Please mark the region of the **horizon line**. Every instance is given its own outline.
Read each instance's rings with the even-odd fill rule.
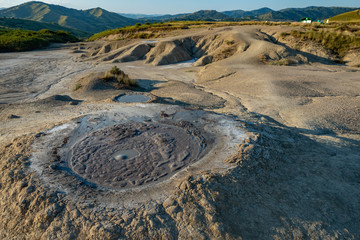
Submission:
[[[303,9],[313,7],[335,8],[356,8],[360,9],[360,6],[357,7],[353,6],[354,7],[348,6],[317,6],[311,5],[313,6],[299,7],[287,7],[279,9],[274,9],[270,7],[263,7],[257,8],[250,10],[238,9],[234,9],[221,11],[214,9],[202,9],[196,10],[192,12],[167,13],[146,13],[136,12],[138,13],[132,12],[121,12],[111,11],[105,8],[101,7],[86,8],[84,9],[80,8],[68,7],[63,5],[51,3],[48,3],[40,1],[28,1],[26,2],[8,7],[4,7],[0,6],[1,10],[6,9],[14,7],[33,2],[47,4],[47,5],[60,6],[65,8],[77,10],[82,11],[90,10],[94,9],[99,8],[106,11],[115,13],[120,14],[131,14],[135,15],[139,14],[144,15],[160,15],[158,16],[168,15],[189,14],[194,13],[200,11],[213,11],[213,10],[221,13],[229,11],[242,11],[249,12],[265,8],[271,9],[273,11],[279,11],[287,9]]]

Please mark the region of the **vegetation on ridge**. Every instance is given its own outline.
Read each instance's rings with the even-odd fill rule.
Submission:
[[[347,22],[360,22],[360,10],[356,10],[354,11],[348,12],[341,14],[340,14],[329,19],[330,21]]]
[[[0,29],[16,29],[27,30],[38,31],[44,29],[48,29],[54,31],[65,31],[70,33],[78,37],[87,37],[92,34],[78,30],[64,27],[57,24],[52,23],[48,23],[30,20],[13,18],[0,17]]]
[[[356,24],[333,24],[329,25],[310,25],[309,27],[298,30],[293,30],[289,33],[281,33],[282,37],[285,37],[289,35],[298,38],[302,40],[309,40],[317,42],[321,44],[325,47],[331,50],[340,57],[344,57],[350,50],[359,49],[360,47],[360,25]]]
[[[64,31],[53,31],[45,29],[39,31],[17,30],[12,30],[0,29],[0,52],[25,51],[33,50],[41,48],[48,46],[52,43],[58,43],[75,42],[79,40],[69,33]]]
[[[160,37],[163,32],[167,32],[177,30],[193,28],[197,28],[206,27],[210,28],[217,27],[233,26],[248,25],[290,25],[290,22],[258,22],[254,21],[234,22],[224,22],[202,21],[174,21],[172,22],[149,23],[141,24],[139,23],[135,25],[115,29],[111,29],[95,34],[88,39],[89,41],[93,41],[113,35],[119,35],[115,40],[139,38],[144,39],[155,38]]]
[[[143,24],[137,23],[136,25],[123,27],[121,28],[113,29],[109,29],[105,31],[98,33],[95,34],[88,39],[89,41],[93,41],[107,36],[119,34],[126,35],[126,38],[142,38],[146,39],[149,38],[156,37],[156,33],[160,31],[167,31],[179,29],[187,29],[189,25],[182,22],[177,22],[165,23],[167,24],[160,22],[162,23],[149,23]],[[151,32],[147,35],[146,32]]]

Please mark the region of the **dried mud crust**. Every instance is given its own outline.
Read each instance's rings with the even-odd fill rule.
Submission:
[[[72,147],[69,164],[74,172],[91,182],[101,185],[116,188],[129,188],[135,186],[140,186],[149,183],[155,182],[164,177],[169,177],[187,165],[199,159],[209,145],[201,135],[200,131],[195,128],[190,122],[182,121],[174,125],[162,123],[160,124],[133,122],[122,124],[118,124],[114,126],[93,132]]]

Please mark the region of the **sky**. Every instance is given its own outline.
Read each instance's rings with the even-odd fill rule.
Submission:
[[[112,12],[125,13],[161,14],[167,14],[188,13],[200,10],[215,10],[219,11],[234,10],[254,10],[264,7],[268,7],[274,10],[278,10],[286,8],[300,8],[310,6],[327,6],[356,7],[360,8],[360,0],[277,0],[266,1],[262,0],[248,0],[244,1],[236,0],[182,0],[178,1],[160,0],[77,0],[41,0],[43,2],[60,5],[71,8],[80,9],[86,9],[100,7]],[[9,7],[21,4],[28,1],[18,0],[0,0],[0,7]]]

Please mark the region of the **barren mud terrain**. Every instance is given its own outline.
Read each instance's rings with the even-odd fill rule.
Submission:
[[[0,239],[360,239],[360,80],[359,56],[346,56],[344,64],[336,64],[332,53],[315,43],[306,42],[301,49],[295,48],[292,40],[281,39],[280,34],[296,27],[286,26],[262,26],[258,25],[184,30],[153,40],[102,41],[69,45],[60,45],[40,51],[0,54]],[[115,65],[137,82],[138,87],[124,88],[103,80],[102,75]]]

